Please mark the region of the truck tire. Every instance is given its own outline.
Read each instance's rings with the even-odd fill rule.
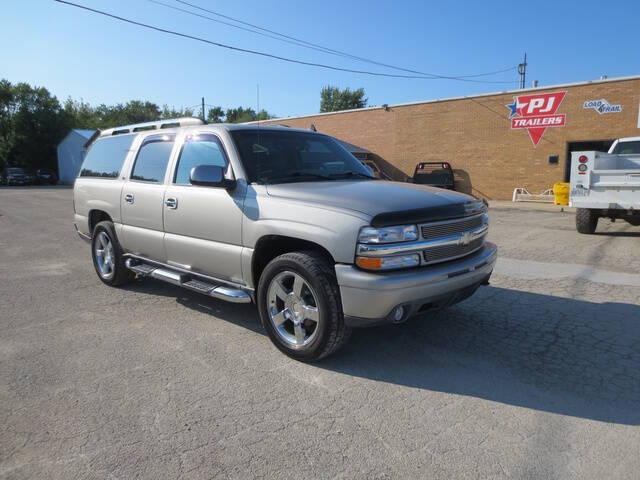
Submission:
[[[290,357],[300,361],[314,361],[330,355],[346,343],[351,333],[351,329],[345,325],[343,315],[339,290],[333,266],[322,254],[312,251],[286,253],[275,258],[264,268],[258,283],[257,301],[261,321],[271,340],[277,348]]]
[[[576,212],[576,227],[578,232],[582,234],[593,234],[596,229],[599,217],[597,213],[590,209],[578,208]]]
[[[123,254],[116,235],[114,226],[111,221],[103,221],[96,224],[93,231],[91,245],[91,250],[93,262],[96,272],[101,281],[110,286],[118,286],[130,282],[135,278],[135,274],[125,266]]]
[[[635,217],[633,218],[627,218],[626,220],[630,225],[635,226],[640,226],[640,217]]]

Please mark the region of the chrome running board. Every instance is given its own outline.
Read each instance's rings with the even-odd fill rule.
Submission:
[[[251,299],[250,294],[241,289],[219,284],[207,282],[194,278],[193,274],[184,273],[179,271],[164,267],[160,267],[146,263],[140,260],[132,258],[127,258],[125,262],[125,266],[132,271],[139,275],[151,277],[160,280],[179,286],[219,299],[234,303],[250,303]]]

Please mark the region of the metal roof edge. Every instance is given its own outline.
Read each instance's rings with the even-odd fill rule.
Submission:
[[[588,85],[592,84],[609,83],[632,80],[640,80],[640,75],[635,75],[631,76],[619,77],[568,83],[509,90],[479,94],[450,97],[439,99],[428,100],[409,102],[383,106],[376,106],[330,112],[326,112],[297,116],[283,117],[265,120],[259,122],[273,122],[300,119],[322,116],[334,115],[372,110],[403,107],[416,105],[468,99],[511,94],[527,92]],[[249,123],[259,123],[257,122],[246,122]]]

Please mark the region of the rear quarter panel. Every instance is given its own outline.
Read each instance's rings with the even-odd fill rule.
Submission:
[[[76,222],[80,231],[85,234],[89,235],[88,220],[89,213],[93,210],[101,210],[107,213],[112,219],[115,224],[121,224],[120,205],[120,201],[123,182],[119,179],[108,179],[84,177],[80,177],[76,179],[74,186],[74,201],[76,218]]]

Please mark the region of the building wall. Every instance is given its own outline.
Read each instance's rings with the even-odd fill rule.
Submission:
[[[612,80],[565,87],[531,89],[526,91],[391,107],[387,110],[379,108],[277,120],[271,122],[307,129],[314,123],[317,130],[370,150],[383,169],[398,179],[412,175],[416,164],[421,161],[449,161],[456,172],[456,189],[491,199],[510,199],[515,187],[527,187],[533,194],[551,187],[555,181],[563,181],[567,142],[576,141],[613,139],[626,136],[639,136],[640,78],[616,81]],[[557,112],[566,114],[566,126],[548,128],[538,145],[534,146],[526,130],[512,130],[507,105],[513,103],[514,95],[563,91],[567,92]],[[605,99],[611,104],[622,104],[622,113],[599,114],[594,109],[584,109],[584,101]],[[559,155],[559,161],[557,165],[548,164],[549,155]]]

